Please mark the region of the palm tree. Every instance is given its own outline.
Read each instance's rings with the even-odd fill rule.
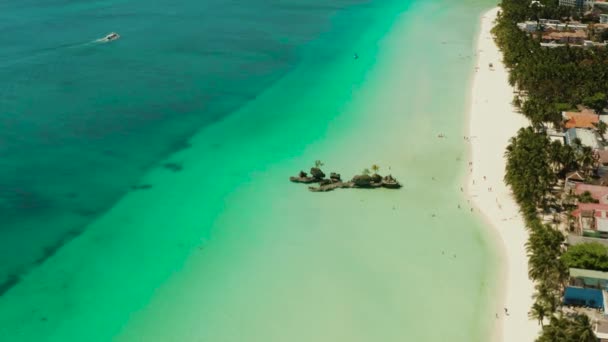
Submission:
[[[533,304],[533,305],[530,312],[529,313],[529,317],[538,320],[539,325],[543,326],[544,324],[544,318],[548,316],[547,308],[543,305],[537,301]]]
[[[594,124],[598,133],[599,133],[601,139],[605,142],[605,140],[604,136],[606,133],[608,129],[608,125],[603,121],[600,120],[597,124]]]
[[[574,339],[571,341],[589,342],[593,342],[597,341],[592,328],[591,322],[588,316],[583,314],[579,314],[574,317],[573,322],[569,327],[569,335]]]
[[[375,174],[377,173],[380,168],[377,164],[373,164],[371,167],[371,169],[374,173]]]
[[[587,146],[582,146],[579,152],[578,161],[581,168],[584,174],[585,173],[588,177],[595,166],[597,161],[597,157],[595,153],[591,147]]]
[[[370,173],[371,173],[369,169],[365,168],[362,173],[364,174],[362,175],[370,175]]]
[[[315,163],[315,167],[318,168],[319,168],[325,164],[320,160],[316,160]]]

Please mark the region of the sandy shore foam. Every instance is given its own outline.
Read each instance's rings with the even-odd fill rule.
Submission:
[[[528,263],[524,245],[528,238],[523,219],[509,189],[503,182],[506,161],[504,157],[504,152],[511,138],[522,127],[528,126],[527,120],[523,115],[516,113],[511,104],[514,90],[508,83],[508,73],[501,61],[502,56],[492,37],[491,32],[499,8],[494,8],[483,15],[476,52],[477,59],[472,91],[470,115],[469,139],[471,143],[472,161],[467,191],[474,204],[497,233],[502,244],[505,270],[502,282],[504,297],[497,304],[496,311],[498,315],[496,339],[500,339],[506,342],[515,341],[533,341],[538,335],[540,328],[536,322],[528,318],[528,313],[532,304],[533,284],[528,277]],[[504,308],[509,311],[506,315]]]

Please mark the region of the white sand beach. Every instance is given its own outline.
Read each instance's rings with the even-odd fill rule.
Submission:
[[[494,8],[483,15],[476,52],[477,60],[472,89],[468,139],[471,143],[472,161],[470,168],[467,189],[468,195],[486,220],[496,231],[503,246],[504,269],[502,283],[503,298],[497,301],[497,309],[498,319],[496,339],[507,342],[516,341],[533,341],[538,335],[540,328],[536,321],[528,319],[528,313],[532,304],[533,284],[528,277],[528,264],[524,245],[528,237],[522,217],[508,187],[503,182],[505,166],[504,152],[509,140],[522,127],[527,126],[527,119],[522,115],[515,112],[511,104],[514,90],[508,83],[508,73],[501,61],[502,56],[491,35],[491,31],[499,8]]]

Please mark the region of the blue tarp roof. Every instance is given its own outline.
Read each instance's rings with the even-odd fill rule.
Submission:
[[[604,303],[602,291],[597,289],[582,288],[572,287],[566,287],[564,294],[564,304],[569,305],[586,306],[603,309],[604,308],[603,301]]]

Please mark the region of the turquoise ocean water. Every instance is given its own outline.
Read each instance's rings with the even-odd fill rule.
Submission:
[[[0,45],[0,218],[0,276],[6,279],[0,299],[0,336],[9,341],[313,341],[486,340],[493,318],[497,258],[478,219],[470,213],[461,192],[467,152],[461,138],[478,17],[489,4],[483,0],[458,2],[384,1],[266,2],[188,1],[178,4],[169,1],[25,2],[0,4]],[[286,179],[318,159],[324,160],[327,168],[349,176],[375,162],[406,184],[402,191],[344,191],[315,195]],[[93,42],[110,31],[120,32],[122,39],[105,45]],[[131,190],[133,185],[147,185],[147,189]],[[449,139],[435,139],[440,131]],[[181,171],[165,167],[180,164]]]

